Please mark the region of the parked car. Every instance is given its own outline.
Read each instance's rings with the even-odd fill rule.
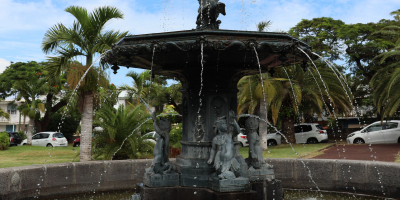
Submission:
[[[71,146],[75,147],[79,147],[80,145],[80,137],[76,138],[73,142],[73,145]]]
[[[375,122],[360,130],[352,133],[347,136],[347,143],[350,144],[355,144],[370,143],[368,144],[377,143],[400,143],[400,120],[389,120],[391,121],[380,122],[382,121]]]
[[[32,136],[32,146],[45,146],[49,147],[68,146],[68,142],[67,140],[62,133],[58,132],[41,132]],[[22,145],[26,145],[27,141],[27,139],[26,139],[22,141]]]
[[[13,132],[7,131],[8,134],[10,139],[10,145],[8,146],[18,146],[20,143],[21,145],[22,139],[18,134],[17,132]]]
[[[268,146],[273,146],[281,144],[281,135],[276,133],[268,133],[267,136],[267,142]],[[237,141],[239,141],[242,147],[246,147],[249,146],[248,139],[247,140],[247,135],[242,134],[244,133],[239,133],[237,136]]]
[[[312,144],[322,142],[329,142],[327,132],[322,126],[317,123],[304,123],[299,125],[295,125],[295,135],[296,143],[305,143]]]

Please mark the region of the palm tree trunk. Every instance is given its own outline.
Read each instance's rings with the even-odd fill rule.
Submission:
[[[268,135],[267,123],[261,120],[260,119],[259,126],[259,134],[261,138],[261,143],[264,151],[268,149],[267,142],[267,133]],[[263,119],[267,120],[267,111],[268,113],[267,106],[267,101],[260,100],[260,108],[259,117]]]
[[[25,134],[26,132],[26,126],[25,128],[26,120],[26,115],[24,115],[23,122],[23,128],[22,130]]]
[[[295,143],[296,142],[295,137],[295,132],[294,128],[295,120],[293,115],[291,116],[285,117],[282,121],[282,132],[286,137],[289,143]],[[283,138],[282,143],[286,143],[288,142],[284,139]]]
[[[91,159],[91,151],[92,135],[92,131],[93,109],[93,93],[91,92],[84,92],[83,94],[84,98],[82,114],[81,134],[80,141],[81,139],[80,146],[80,160],[81,162],[86,161],[90,161]]]
[[[29,122],[27,136],[27,145],[31,145],[32,143],[32,134],[34,126],[34,119],[31,119],[30,117]]]
[[[19,131],[21,131],[21,116],[22,114],[20,110],[19,112],[19,121],[18,125],[19,123],[18,130]]]

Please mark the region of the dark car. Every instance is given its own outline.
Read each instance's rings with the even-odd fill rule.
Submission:
[[[11,132],[7,131],[8,134],[10,139],[10,146],[18,146],[20,143],[21,145],[22,139],[18,134],[17,132]]]

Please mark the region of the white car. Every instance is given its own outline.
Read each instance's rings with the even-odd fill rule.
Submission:
[[[328,142],[328,138],[327,131],[323,129],[323,127],[317,123],[304,123],[299,125],[295,125],[295,135],[296,143],[305,143],[312,144],[322,142]]]
[[[62,133],[58,132],[41,132],[32,136],[32,146],[37,146],[56,147],[62,146],[64,147],[68,146],[68,142],[67,140]],[[22,145],[26,145],[27,143],[27,139],[26,139],[22,141]]]
[[[267,142],[268,146],[273,146],[281,144],[281,135],[280,135],[276,133],[268,133],[267,136]],[[245,135],[241,133],[240,132],[237,136],[237,141],[239,141],[242,147],[245,147],[249,146],[248,140],[247,139],[247,135]]]
[[[389,121],[385,121],[382,123],[381,121],[375,122],[366,127],[359,131],[354,132],[348,135],[347,138],[347,142],[348,144],[377,143],[400,143],[400,120],[391,120]]]

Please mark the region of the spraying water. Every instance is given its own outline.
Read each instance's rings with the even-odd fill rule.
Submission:
[[[239,118],[242,117],[254,117],[258,119],[263,121],[273,128],[275,129],[276,133],[277,133],[282,136],[285,140],[291,147],[293,151],[300,159],[305,169],[306,167],[308,171],[308,177],[309,175],[310,179],[315,185],[318,191],[320,191],[320,190],[317,184],[313,179],[311,174],[311,170],[309,168],[301,158],[302,158],[294,148],[292,144],[289,141],[286,136],[279,131],[276,127],[271,124],[266,120],[263,119],[258,116],[249,114],[242,114],[237,116],[235,116]],[[322,197],[322,194],[321,195]]]
[[[153,49],[152,56],[151,71],[150,80],[149,95],[151,91],[151,84],[152,86],[151,82],[152,83],[153,70],[154,56],[156,46],[154,44]]]
[[[266,97],[262,75],[261,67],[257,51],[255,46],[254,44],[253,48],[256,55],[258,65],[260,74],[260,78],[262,87],[262,91],[264,100],[265,103],[266,101],[266,104],[264,105],[266,113],[266,124],[267,122],[266,134],[268,134],[268,113],[267,102]],[[266,147],[268,146],[266,145],[265,145]],[[267,141],[262,141],[265,142]]]
[[[80,85],[82,81],[88,73],[90,70],[98,60],[102,58],[109,50],[108,50],[103,53],[97,58],[94,61],[89,67],[83,75],[79,81],[77,85],[74,89],[69,99],[66,107],[68,108],[70,104],[71,101],[72,103],[72,98],[73,98],[76,92],[80,86]],[[65,117],[66,112],[67,110],[65,109],[62,115],[61,120],[58,126],[58,132],[60,132],[61,124],[62,124]]]
[[[287,76],[290,83],[293,95],[297,109],[297,112],[299,112],[299,108],[296,95],[295,94],[295,93],[292,82],[286,69],[283,67],[283,69]]]

